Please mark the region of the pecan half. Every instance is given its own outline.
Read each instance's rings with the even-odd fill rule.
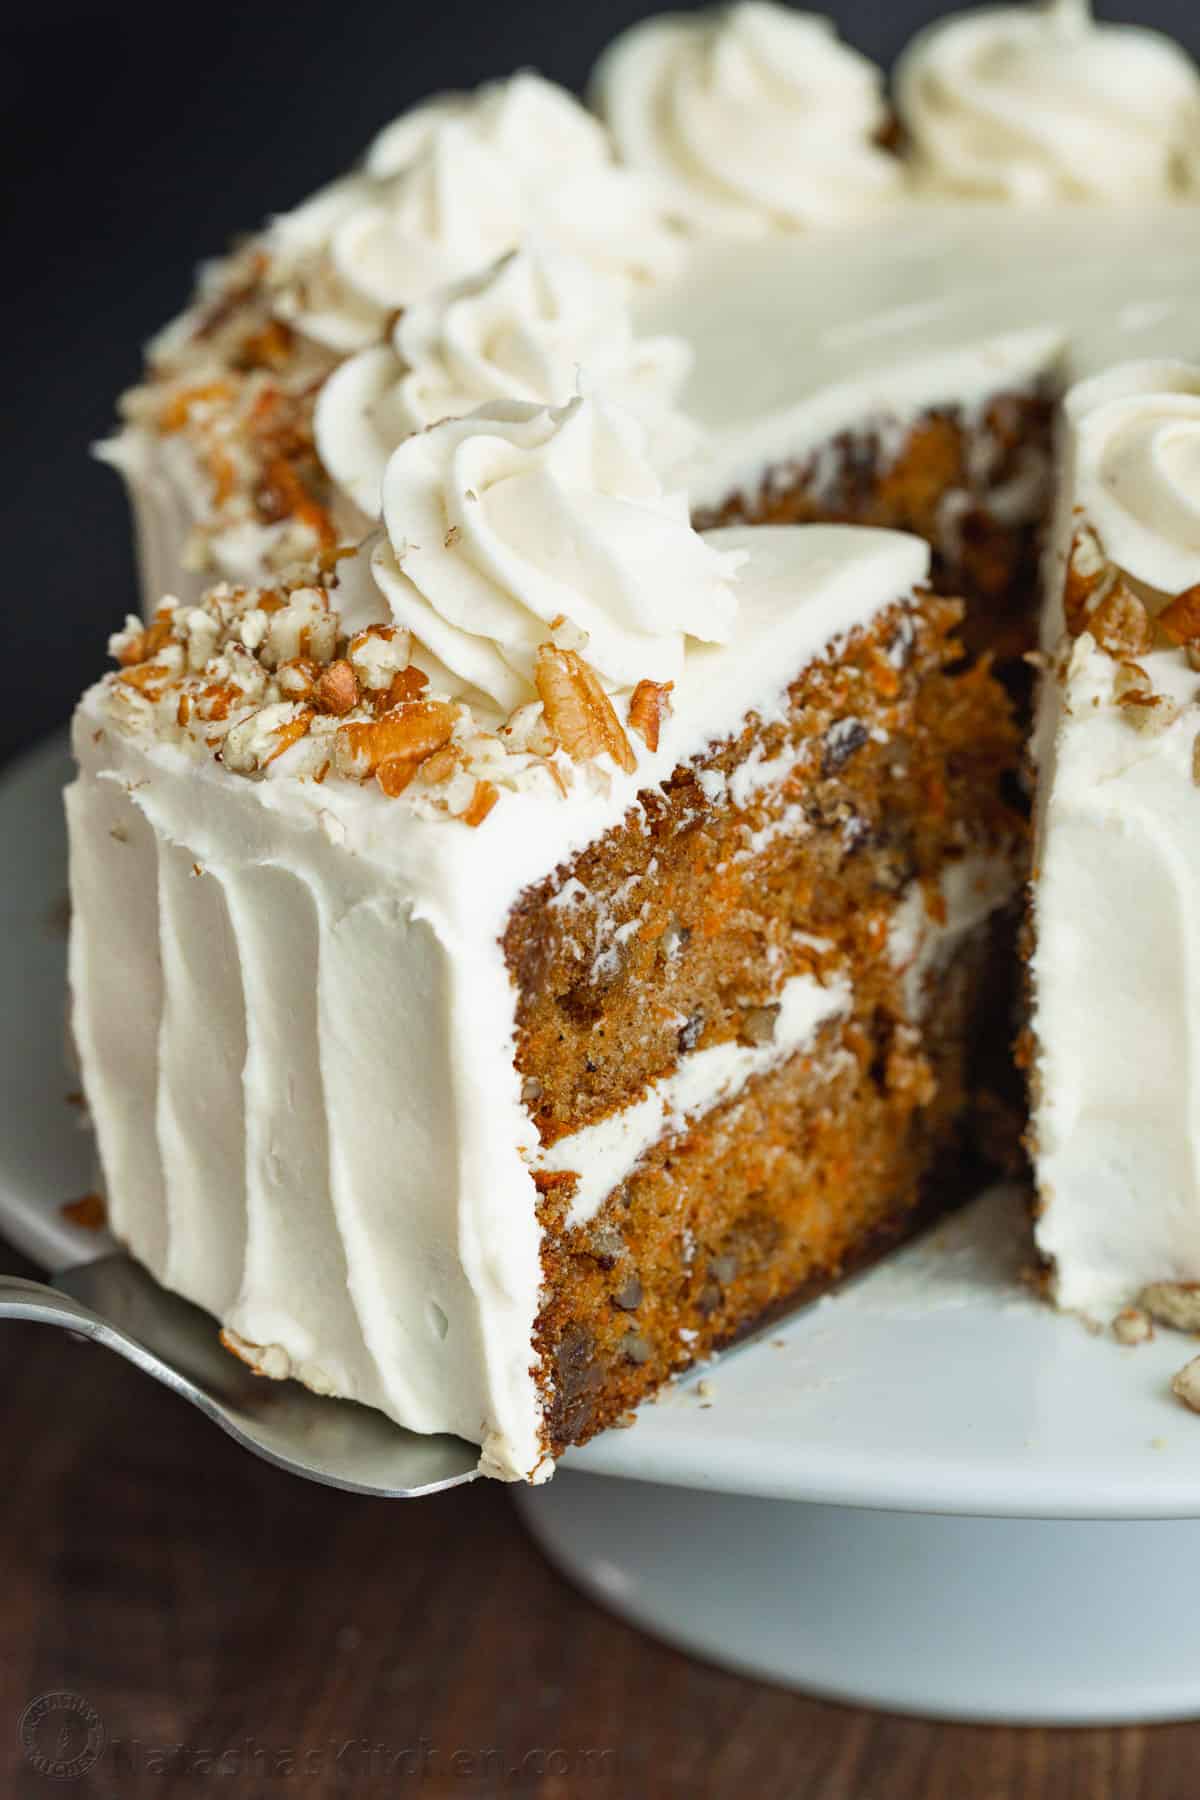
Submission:
[[[629,774],[636,768],[636,759],[611,703],[594,670],[575,652],[547,642],[538,649],[535,667],[535,682],[549,731],[574,761],[587,761],[607,752],[620,769]]]

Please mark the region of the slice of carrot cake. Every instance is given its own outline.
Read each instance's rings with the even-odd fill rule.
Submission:
[[[634,420],[591,399],[553,411],[512,405],[417,433],[393,454],[383,480],[385,530],[372,550],[265,589],[223,586],[116,636],[117,671],[87,693],[75,721],[79,776],[68,795],[72,855],[74,1023],[115,1232],[158,1277],[222,1319],[228,1345],[263,1371],[380,1407],[406,1426],[476,1439],[488,1473],[530,1479],[691,1361],[844,1273],[957,1191],[940,1180],[959,1158],[990,922],[1016,883],[1023,827],[1005,799],[1017,742],[1004,691],[955,642],[961,608],[928,592],[928,547],[886,530],[813,526],[695,533],[682,495],[662,491]]]

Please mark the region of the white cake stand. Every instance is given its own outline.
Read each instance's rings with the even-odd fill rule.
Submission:
[[[597,1600],[654,1634],[715,1662],[822,1695],[941,1718],[1076,1724],[1178,1718],[1200,1712],[1200,1421],[1169,1397],[1168,1378],[1196,1346],[1171,1333],[1129,1350],[1040,1305],[1018,1281],[1027,1252],[1020,1195],[998,1189],[871,1274],[643,1409],[637,1423],[572,1454],[549,1486],[516,1495],[525,1521],[553,1562]],[[97,1254],[104,1240],[65,1221],[61,1205],[92,1185],[91,1144],[66,1096],[63,981],[65,868],[58,792],[68,767],[58,743],[17,764],[0,783],[0,839],[6,847],[0,938],[0,1229],[48,1269]]]

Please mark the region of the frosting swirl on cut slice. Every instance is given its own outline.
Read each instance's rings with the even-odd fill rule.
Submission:
[[[880,72],[866,58],[838,41],[830,20],[761,0],[746,0],[740,5],[696,16],[670,15],[649,20],[625,33],[602,57],[594,76],[594,93],[624,160],[660,179],[678,218],[693,228],[752,235],[854,218],[895,196],[903,182],[902,165],[874,141],[888,120]]]
[[[1051,0],[1048,5],[990,8],[935,23],[916,38],[897,65],[897,106],[911,141],[918,175],[931,184],[954,192],[1021,203],[1045,203],[1056,199],[1122,201],[1171,195],[1187,186],[1193,160],[1200,152],[1200,74],[1185,52],[1164,35],[1139,27],[1095,23],[1084,0]]]
[[[527,246],[404,311],[396,326],[391,344],[373,347],[346,361],[324,385],[316,405],[316,448],[327,471],[369,519],[379,515],[382,477],[389,454],[407,434],[499,399],[542,405],[566,403],[577,391],[595,391],[641,417],[666,456],[694,436],[672,406],[691,365],[691,349],[679,338],[636,339],[624,285],[597,274],[579,260],[547,247]]]
[[[609,688],[630,688],[640,680],[673,681],[681,674],[686,637],[717,643],[729,641],[738,607],[730,580],[742,558],[712,549],[691,527],[685,494],[667,493],[645,456],[643,428],[628,415],[595,399],[580,397],[557,409],[498,403],[460,420],[447,420],[403,441],[388,462],[383,484],[383,513],[388,536],[373,556],[373,572],[396,623],[407,628],[443,669],[508,712],[534,695],[533,668],[538,647],[556,635],[578,650]]]
[[[375,140],[360,171],[272,225],[266,243],[278,263],[279,312],[309,335],[339,351],[355,350],[384,337],[390,314],[481,268],[531,235],[580,256],[594,271],[639,279],[667,272],[675,265],[679,242],[668,226],[656,186],[643,175],[616,165],[604,128],[568,93],[532,73],[523,73],[465,96],[446,96],[393,123]]]
[[[1200,582],[1200,366],[1175,360],[1127,363],[1074,387],[1063,402],[1074,466],[1074,500],[1101,539],[1107,557],[1129,575],[1162,594],[1173,595]]]

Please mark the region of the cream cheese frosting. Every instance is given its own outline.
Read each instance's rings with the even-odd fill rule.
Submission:
[[[538,646],[564,627],[603,683],[629,689],[642,679],[667,682],[680,678],[686,638],[721,644],[731,638],[738,605],[731,580],[740,558],[716,550],[693,531],[684,492],[667,492],[646,457],[643,432],[630,416],[598,400],[579,397],[560,409],[494,405],[459,420],[449,420],[404,440],[389,459],[383,481],[383,510],[388,536],[373,555],[372,569],[396,623],[405,627],[456,679],[507,711],[534,697],[533,666]]]
[[[1200,351],[1200,322],[1194,306],[1194,272],[1200,253],[1200,208],[1164,204],[1106,209],[1100,229],[1093,210],[1067,205],[997,211],[964,203],[933,201],[912,204],[860,231],[839,234],[835,255],[828,239],[815,235],[745,245],[732,260],[719,243],[697,244],[683,272],[639,299],[636,329],[651,336],[683,336],[694,360],[679,402],[704,435],[671,478],[686,483],[697,508],[718,507],[734,492],[758,494],[766,470],[812,455],[841,432],[880,422],[900,441],[905,422],[937,405],[984,406],[991,396],[1051,382],[1056,387],[1130,357]]]
[[[735,258],[720,239],[697,240],[677,273],[640,292],[632,306],[633,368],[641,368],[639,347],[656,346],[649,373],[671,374],[661,391],[655,379],[627,379],[601,352],[601,338],[616,352],[620,329],[585,339],[579,379],[587,391],[589,364],[605,367],[602,385],[642,418],[650,430],[649,452],[669,487],[686,486],[695,510],[715,510],[736,493],[758,494],[766,472],[815,455],[840,432],[875,423],[900,444],[906,424],[936,404],[983,408],[994,394],[1076,379],[1119,359],[1156,354],[1200,353],[1200,327],[1194,309],[1194,271],[1200,252],[1200,207],[1163,204],[1105,209],[1100,229],[1094,209],[1065,204],[999,210],[963,203],[929,201],[839,234],[836,256],[822,234],[780,235],[741,245]],[[140,524],[145,605],[151,613],[164,591],[198,596],[205,579],[185,566],[192,535],[203,522],[212,573],[257,580],[277,565],[277,528],[244,523],[223,531],[213,511],[210,482],[177,439],[139,428],[116,440]],[[317,414],[322,444],[335,466],[338,528],[350,542],[366,530],[375,472],[408,414],[374,413],[377,398],[403,378],[391,344],[367,351]],[[1013,489],[1011,507],[1033,517],[1043,498],[1032,478]],[[434,343],[449,324],[453,303],[433,299],[423,315]],[[507,393],[511,380],[504,351],[496,357],[496,383]],[[439,383],[449,347],[425,361]],[[680,390],[674,387],[675,361],[691,363]]]
[[[1200,1098],[1195,1091],[1194,1023],[1200,1016],[1200,972],[1194,950],[1193,896],[1200,884],[1200,829],[1196,817],[1200,680],[1188,653],[1151,621],[1200,580],[1200,536],[1193,527],[1199,483],[1189,459],[1200,389],[1200,365],[1152,360],[1115,368],[1072,389],[1063,406],[1060,494],[1047,558],[1044,639],[1053,662],[1041,685],[1035,746],[1038,800],[1032,909],[1037,939],[1031,966],[1035,1041],[1033,1132],[1040,1207],[1036,1238],[1053,1265],[1058,1303],[1104,1319],[1154,1279],[1200,1279]],[[1064,599],[1090,610],[1065,633]]]
[[[388,344],[368,348],[343,363],[322,387],[315,414],[315,439],[323,465],[368,521],[379,516],[386,459],[402,438],[446,418],[461,416],[493,401],[561,405],[584,388],[602,390],[607,399],[644,418],[653,433],[655,459],[661,466],[681,455],[690,428],[672,406],[692,361],[687,343],[679,337],[637,338],[626,289],[567,253],[531,241],[473,275],[403,310]]]
[[[829,19],[764,0],[741,0],[740,4],[696,14],[671,14],[647,20],[623,34],[605,51],[593,76],[593,94],[624,161],[659,180],[675,217],[694,230],[749,236],[855,219],[896,198],[905,183],[902,165],[876,142],[888,119],[881,73],[868,59],[839,41]]]
[[[448,96],[387,127],[369,149],[362,169],[276,221],[265,236],[279,314],[314,339],[343,354],[382,339],[390,314],[479,269],[532,234],[584,258],[598,273],[642,279],[670,267],[677,251],[652,182],[615,162],[602,128],[569,93],[531,72],[486,85],[470,96]]]
[[[1200,580],[1200,365],[1169,359],[1132,363],[1080,384],[1064,399],[1064,416],[1073,440],[1073,480],[1075,501],[1097,533],[1109,559],[1128,576],[1167,597]]]
[[[1026,204],[1060,199],[1127,202],[1176,195],[1190,186],[1200,142],[1200,72],[1182,49],[1166,36],[1141,27],[1096,23],[1085,0],[1047,0],[1047,4],[983,8],[937,21],[920,33],[901,58],[896,71],[896,105],[913,146],[917,178],[951,192]]]
[[[713,555],[751,554],[740,579],[742,620],[734,646],[690,644],[659,744],[630,771],[577,787],[567,807],[550,783],[515,792],[474,830],[392,803],[372,784],[304,779],[293,749],[244,781],[214,760],[210,746],[154,706],[118,706],[119,676],[96,686],[80,705],[74,737],[81,772],[67,799],[72,851],[74,1029],[108,1183],[113,1230],[161,1279],[215,1313],[266,1368],[375,1405],[417,1431],[450,1430],[482,1443],[482,1468],[508,1478],[546,1475],[529,1349],[541,1281],[531,1164],[537,1146],[513,1069],[514,993],[498,938],[517,895],[620,820],[679,765],[740,728],[747,714],[783,716],[787,683],[810,658],[924,580],[929,552],[918,541],[879,531],[814,527],[714,534]],[[295,620],[275,628],[286,650]],[[209,1129],[216,1108],[230,1129]],[[186,653],[203,666],[204,642]]]

